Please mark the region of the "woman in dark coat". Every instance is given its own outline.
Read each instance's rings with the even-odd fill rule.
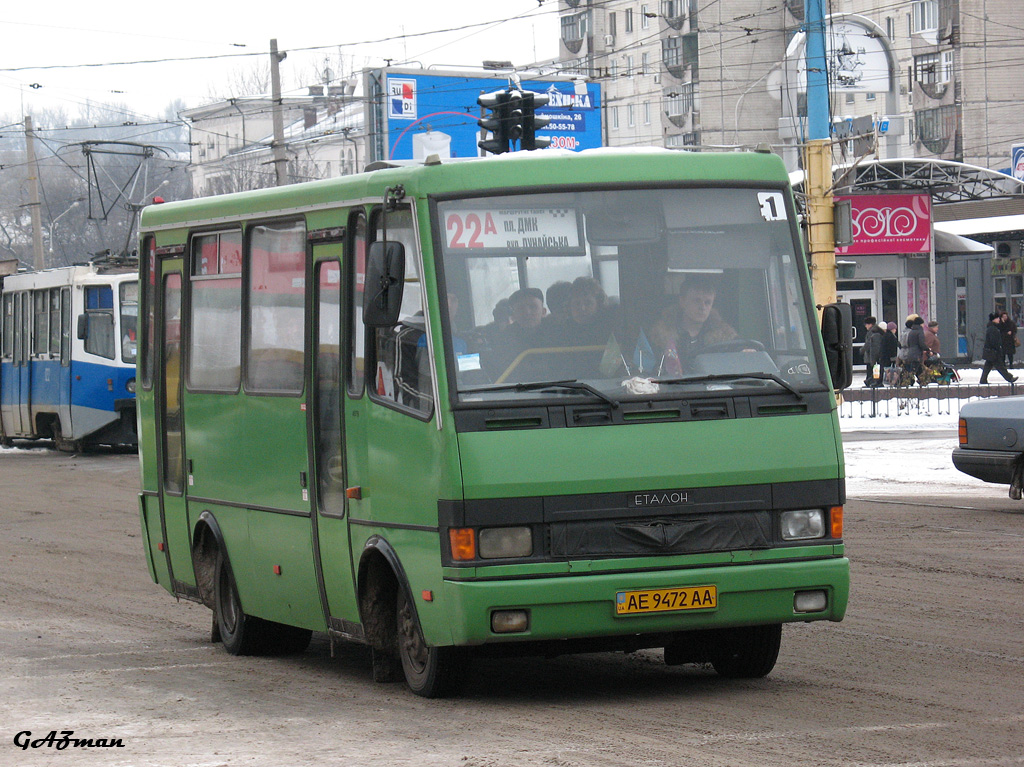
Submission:
[[[1011,376],[1005,367],[1004,358],[1003,335],[1000,325],[1000,313],[991,313],[989,317],[989,322],[986,328],[985,340],[983,352],[984,365],[980,380],[980,384],[987,384],[988,373],[994,368],[1003,376],[1005,380],[1012,383],[1017,380],[1017,376]]]
[[[1009,316],[1007,312],[1002,312],[1000,316],[1000,329],[1002,340],[1002,345],[1007,367],[1011,367],[1013,364],[1017,342],[1017,326]]]

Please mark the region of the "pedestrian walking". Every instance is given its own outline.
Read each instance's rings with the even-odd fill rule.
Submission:
[[[924,321],[920,316],[914,315],[913,319],[908,322],[908,332],[904,352],[904,367],[917,378],[918,383],[922,384],[923,363],[928,360],[929,351],[925,342]]]
[[[1000,328],[1003,352],[1006,359],[1006,365],[1008,368],[1013,365],[1016,348],[1019,344],[1018,333],[1018,329],[1016,324],[1005,311],[1000,314]]]
[[[994,368],[1003,376],[1005,380],[1012,383],[1017,380],[1017,376],[1011,376],[1005,366],[1004,358],[1003,335],[1000,327],[1001,318],[999,313],[993,313],[988,316],[989,320],[986,330],[983,352],[984,365],[980,380],[980,384],[987,384],[990,371]]]
[[[882,347],[878,359],[878,363],[884,377],[886,369],[893,365],[897,357],[899,350],[899,342],[896,334],[897,326],[895,322],[888,322],[882,341]]]
[[[876,318],[872,316],[867,316],[864,321],[866,332],[863,348],[863,356],[866,368],[864,387],[876,387],[881,385],[882,370],[879,373],[879,377],[875,379],[874,372],[875,366],[879,359],[884,335],[884,331],[876,322]]]
[[[930,353],[929,358],[940,357],[940,341],[938,335],[939,322],[932,320],[924,328],[924,339]]]

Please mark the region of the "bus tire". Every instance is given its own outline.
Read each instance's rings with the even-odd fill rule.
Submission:
[[[260,644],[259,637],[262,628],[260,619],[246,615],[242,609],[234,577],[228,560],[222,551],[218,551],[215,575],[215,600],[214,609],[217,631],[226,650],[233,655],[249,655],[258,654]]]
[[[408,598],[405,589],[399,587],[396,600],[397,635],[398,653],[407,685],[414,694],[428,698],[443,697],[454,691],[463,674],[466,660],[464,653],[457,648],[430,646],[424,640],[415,610]]]
[[[734,628],[722,632],[721,641],[713,652],[711,659],[712,666],[719,675],[728,678],[758,678],[766,676],[773,669],[777,659],[781,643],[781,624]]]

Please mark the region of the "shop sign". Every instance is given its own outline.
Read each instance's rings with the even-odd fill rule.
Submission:
[[[843,256],[889,254],[928,254],[931,250],[931,200],[929,194],[885,194],[881,195],[862,195],[836,196],[835,201],[850,200],[854,244],[836,248],[836,255]]]

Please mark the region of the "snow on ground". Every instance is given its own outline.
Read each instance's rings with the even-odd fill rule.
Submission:
[[[846,403],[840,408],[840,427],[844,437],[847,493],[851,498],[905,494],[917,491],[925,495],[958,494],[966,497],[1008,497],[1008,487],[983,482],[960,472],[953,467],[951,455],[957,444],[958,401],[954,399],[944,403],[932,402],[926,411],[897,414],[897,403],[892,399],[885,408],[879,402],[875,417],[870,417],[870,404]],[[981,368],[960,369],[961,384],[979,383]],[[863,385],[863,371],[855,371],[854,388]],[[993,371],[989,381],[1002,381],[1001,377]]]

